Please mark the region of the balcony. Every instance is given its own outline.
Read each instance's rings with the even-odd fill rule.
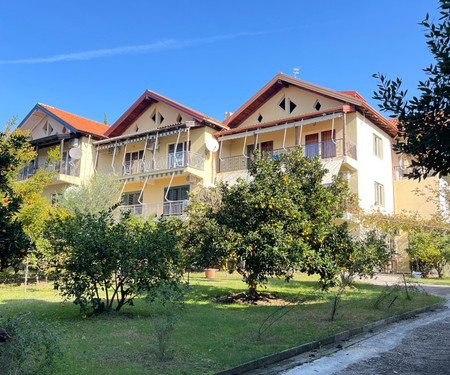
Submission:
[[[409,178],[405,175],[412,172],[412,168],[408,167],[396,166],[394,168],[394,179],[397,180],[405,180]]]
[[[303,155],[313,158],[313,157],[318,156],[322,159],[347,156],[357,160],[356,144],[347,140],[345,143],[345,153],[344,150],[344,143],[343,139],[332,140],[316,143],[302,145]],[[219,173],[248,169],[251,159],[242,155],[238,155],[221,159],[219,165]],[[264,151],[264,156],[276,159],[290,151],[296,147],[288,147],[285,149],[277,149],[269,151]]]
[[[183,167],[191,167],[199,170],[203,170],[203,155],[196,153],[184,151],[156,157],[155,158],[146,160],[144,159],[128,161],[122,164],[122,176],[153,172],[154,171],[171,169]]]
[[[62,161],[53,163],[41,168],[36,169],[33,163],[28,164],[25,168],[21,169],[18,174],[18,180],[24,180],[36,174],[37,170],[45,170],[48,172],[55,172],[55,174],[68,175],[68,176],[79,177],[80,175],[80,168],[81,160],[75,160],[73,161]]]
[[[159,204],[145,203],[141,204],[131,205],[126,205],[120,206],[120,212],[122,213],[129,212],[134,215],[142,216],[146,219],[154,215],[158,217],[165,216],[183,216],[186,207],[188,206],[189,202],[188,200],[180,200],[176,201],[166,202]]]

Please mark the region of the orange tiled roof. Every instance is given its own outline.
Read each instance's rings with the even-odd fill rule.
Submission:
[[[40,105],[76,129],[80,131],[103,137],[105,132],[109,129],[109,125],[107,125],[85,118],[62,110],[40,103]]]

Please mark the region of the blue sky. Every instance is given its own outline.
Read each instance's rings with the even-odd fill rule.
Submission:
[[[18,1],[3,2],[0,30],[0,129],[15,115],[20,122],[38,101],[101,122],[106,114],[111,125],[147,88],[222,121],[225,111],[234,111],[276,74],[280,71],[291,76],[294,67],[300,67],[299,79],[337,90],[357,90],[376,109],[378,105],[371,98],[377,82],[370,75],[380,71],[393,78],[400,76],[413,93],[418,80],[425,78],[422,69],[433,61],[425,45],[424,28],[418,25],[428,11],[432,17],[437,17],[437,0],[324,1],[171,1],[161,2],[136,0],[131,2],[119,1]]]

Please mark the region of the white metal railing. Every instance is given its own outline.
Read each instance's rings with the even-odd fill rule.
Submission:
[[[158,216],[156,217],[167,216],[183,216],[185,212],[185,209],[190,202],[187,200],[180,200],[176,201],[166,202],[160,204],[158,203],[147,203],[132,205],[123,205],[119,208],[121,213],[129,212],[134,215],[141,216],[147,219],[152,216]]]
[[[171,153],[166,155],[162,155],[152,158],[129,161],[122,164],[122,175],[129,175],[150,172],[158,170],[172,169],[176,168],[189,166],[203,171],[203,155],[197,153],[182,151],[183,152]]]
[[[394,176],[395,180],[402,180],[407,179],[409,178],[405,175],[412,172],[412,168],[408,167],[399,166],[395,166],[394,169]]]
[[[45,170],[49,172],[55,172],[61,174],[78,177],[80,176],[80,167],[81,163],[80,160],[76,160],[72,161],[61,161],[53,163],[43,167],[35,168],[33,163],[28,164],[25,168],[21,169],[18,174],[18,180],[24,180],[36,174],[37,170],[41,169]]]
[[[344,143],[343,139],[338,139],[304,145],[302,145],[303,155],[313,158],[313,157],[318,156],[323,159],[336,157],[349,156],[356,160],[357,159],[356,144],[350,141],[345,141],[345,150],[344,147]],[[242,155],[227,157],[221,158],[219,165],[219,172],[226,172],[247,169],[249,168],[250,161],[253,156],[246,157]],[[270,157],[276,159],[286,154],[286,152],[294,149],[296,147],[286,147],[286,148],[267,151],[262,152],[262,156]]]

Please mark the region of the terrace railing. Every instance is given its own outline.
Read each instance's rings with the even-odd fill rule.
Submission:
[[[24,168],[19,171],[18,176],[18,180],[24,180],[28,178],[33,176],[39,169],[43,169],[49,172],[56,172],[57,174],[70,175],[68,176],[80,177],[80,170],[81,160],[74,160],[72,161],[59,161],[37,169],[34,167],[34,163],[31,163]]]
[[[120,206],[120,212],[122,213],[129,212],[134,215],[141,216],[147,219],[152,216],[183,216],[186,208],[189,203],[189,200],[180,200],[176,201],[166,202],[159,204],[147,203],[132,205],[124,205]]]
[[[163,170],[189,166],[203,171],[203,155],[196,153],[183,151],[181,152],[173,153],[165,155],[161,155],[154,158],[143,159],[124,162],[122,168],[122,175],[130,175],[150,172],[159,170]]]
[[[303,155],[313,158],[313,157],[318,156],[323,159],[346,156],[352,157],[353,159],[357,160],[356,144],[350,141],[345,142],[346,147],[344,153],[344,143],[343,139],[337,139],[316,143],[302,145],[303,151]],[[219,165],[219,172],[225,172],[248,169],[249,167],[250,161],[253,155],[246,157],[243,155],[221,158]],[[285,149],[277,149],[263,152],[262,156],[274,158],[278,158],[295,148],[293,147],[288,147]]]

